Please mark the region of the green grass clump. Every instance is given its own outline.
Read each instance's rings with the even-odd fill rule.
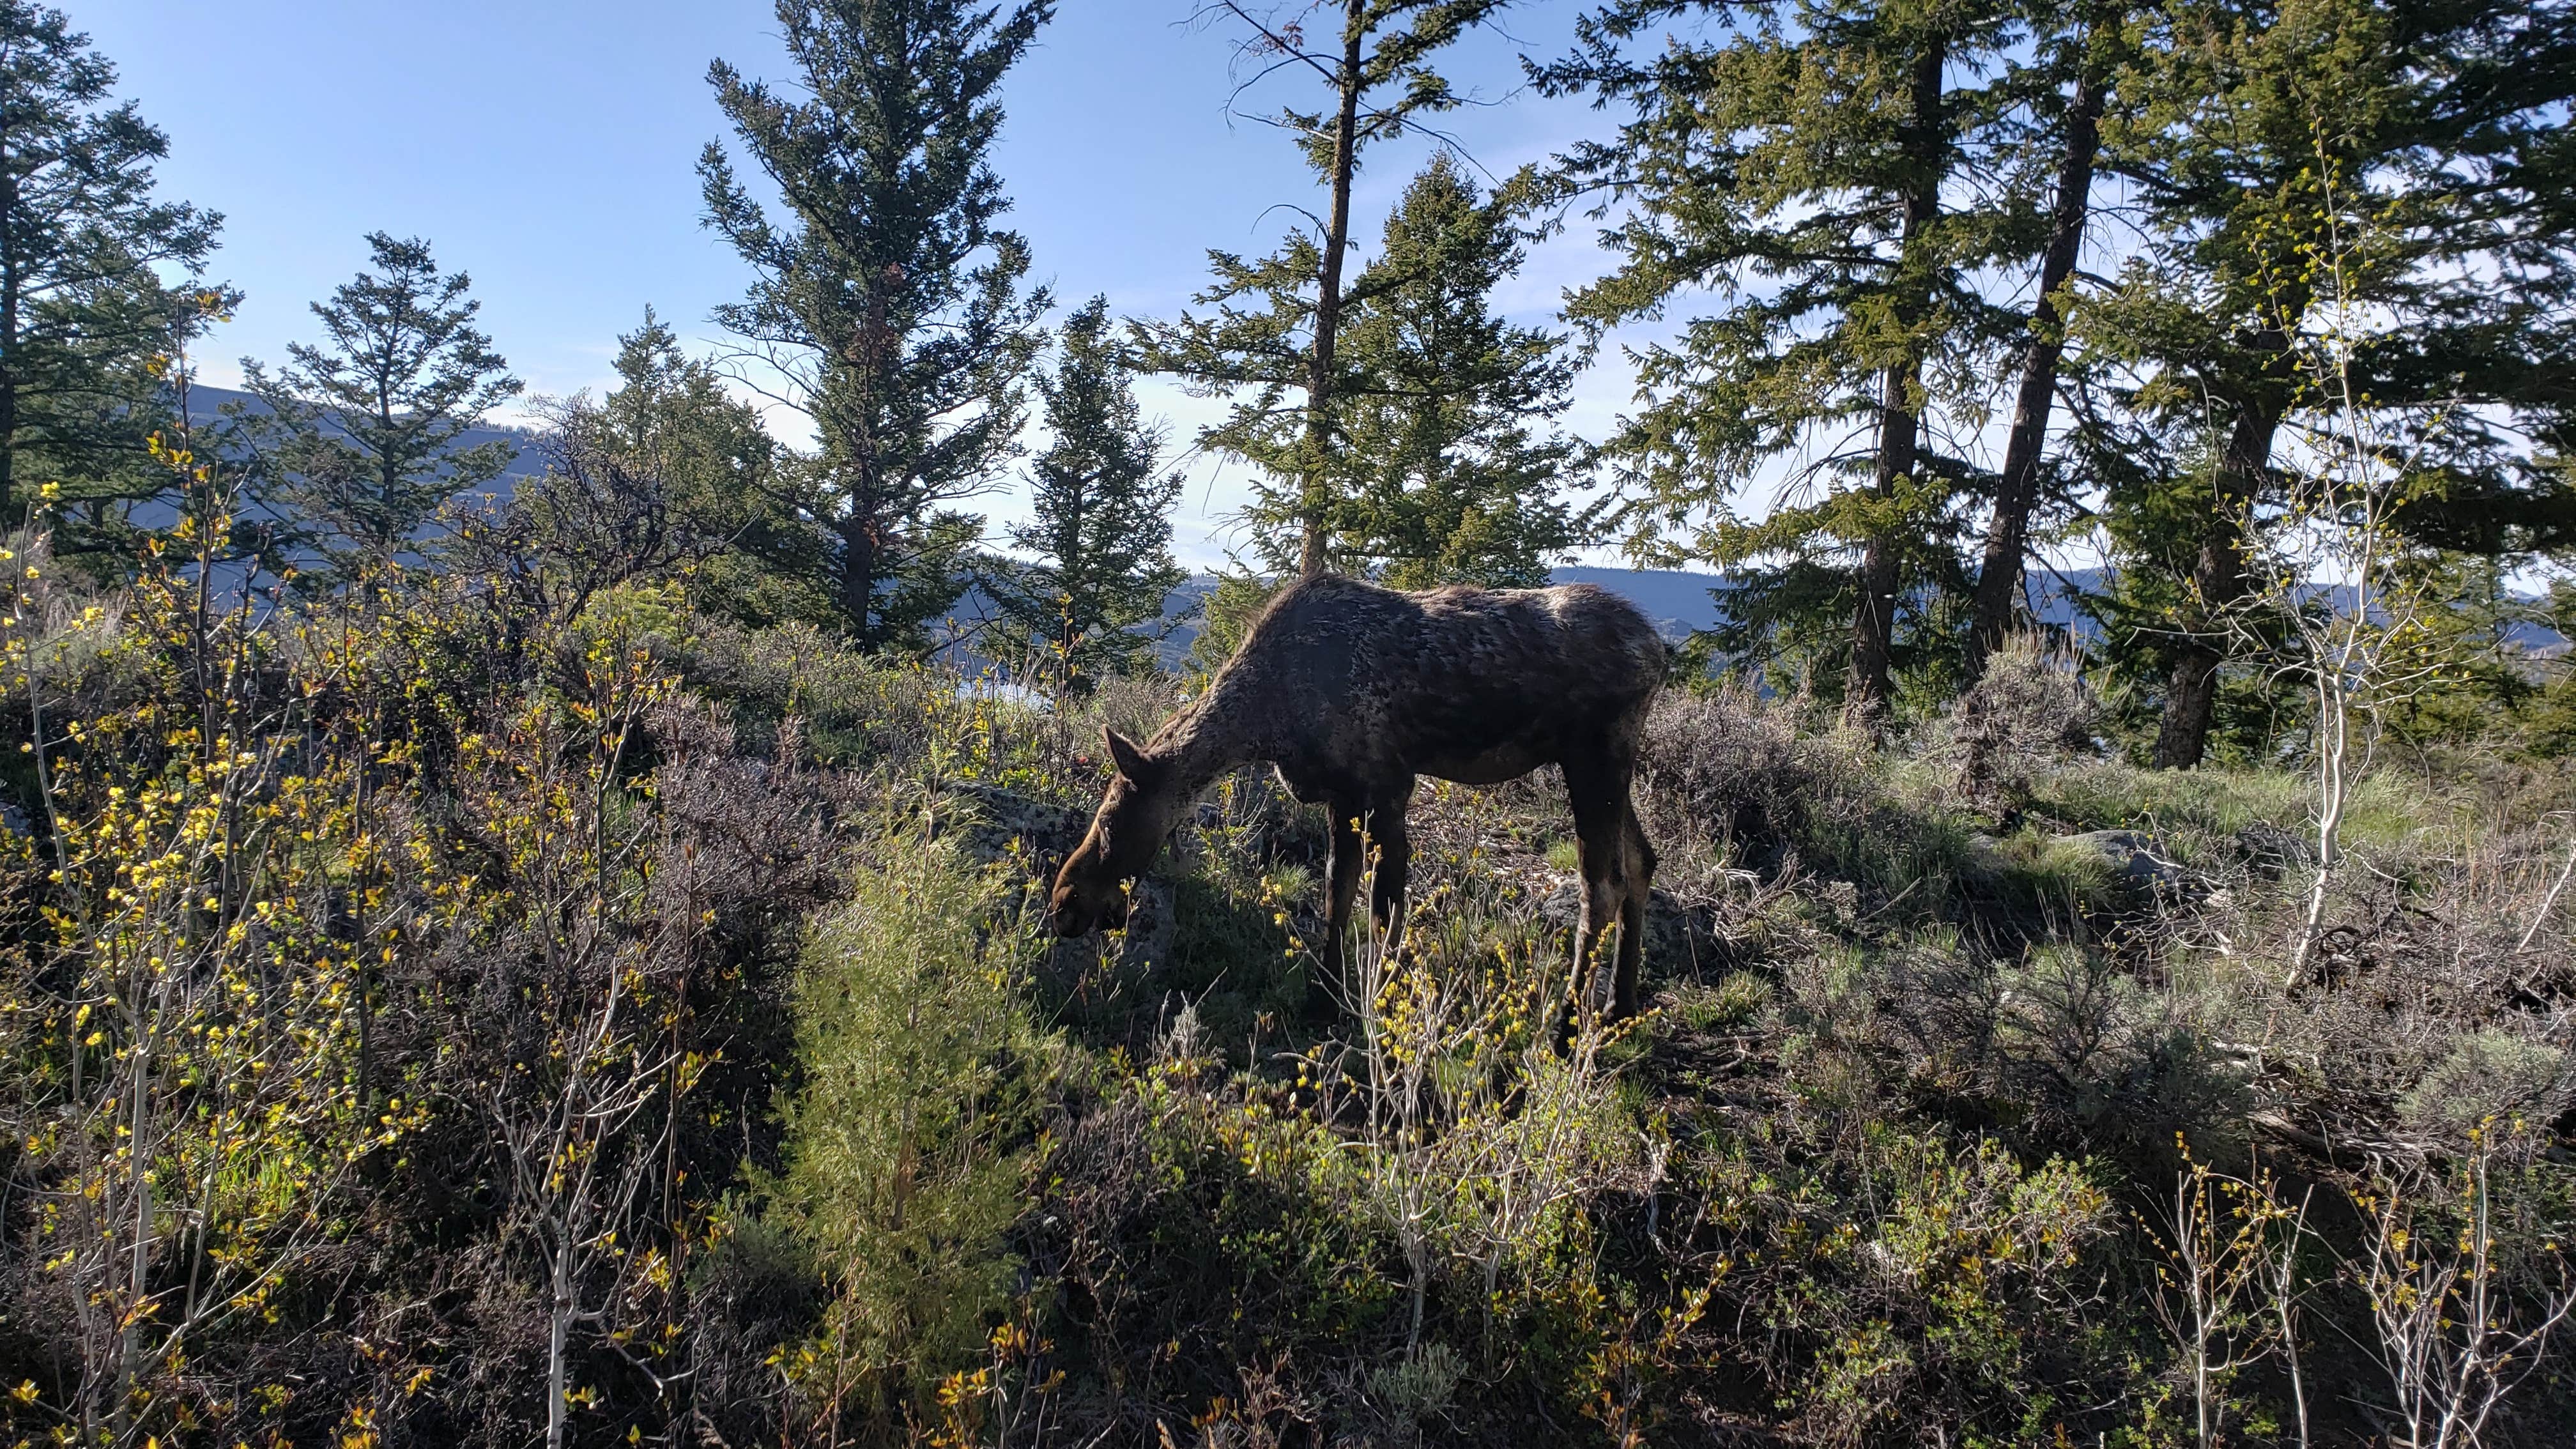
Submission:
[[[1996,883],[2009,895],[2046,909],[2054,907],[2090,911],[2112,907],[2112,865],[2103,852],[2093,844],[2026,828],[1997,842],[1987,857],[1996,868]]]
[[[2317,782],[2300,772],[2207,768],[2191,771],[2150,770],[2118,762],[2096,761],[2065,769],[2038,782],[2033,788],[2033,809],[2078,829],[2132,828],[2150,831],[2186,859],[2202,861],[2247,827],[2264,826],[2303,838],[2312,832],[2317,804]],[[2347,806],[2343,829],[2347,846],[2394,848],[2446,820],[2448,811],[2440,792],[2390,774],[2365,777]]]
[[[1686,982],[1674,989],[1674,1014],[1680,1024],[1689,1031],[1714,1034],[1739,1030],[1753,1025],[1773,1002],[1773,988],[1767,980],[1751,972],[1731,972],[1713,985]]]

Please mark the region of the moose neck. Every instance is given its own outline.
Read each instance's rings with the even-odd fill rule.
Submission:
[[[1247,726],[1249,717],[1221,674],[1210,688],[1156,732],[1147,747],[1148,753],[1165,765],[1165,787],[1189,800],[1225,772],[1264,756],[1261,745]]]

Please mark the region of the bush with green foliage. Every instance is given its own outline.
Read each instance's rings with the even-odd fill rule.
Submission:
[[[1035,922],[1014,882],[973,869],[952,838],[932,839],[918,820],[889,822],[865,843],[849,901],[813,927],[790,1000],[798,1026],[795,1068],[800,1087],[784,1113],[784,1169],[768,1187],[769,1216],[789,1227],[826,1289],[821,1325],[812,1340],[790,1350],[787,1372],[812,1417],[851,1430],[927,1418],[947,1377],[979,1360],[993,1324],[1007,1316],[1020,1269],[1005,1240],[1049,1166],[1059,1076],[1071,1065],[1039,1023],[1026,987],[1036,957]]]

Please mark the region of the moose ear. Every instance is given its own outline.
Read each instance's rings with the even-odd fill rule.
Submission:
[[[1138,747],[1109,727],[1103,726],[1103,740],[1118,773],[1133,781],[1141,782],[1146,779],[1153,767]]]

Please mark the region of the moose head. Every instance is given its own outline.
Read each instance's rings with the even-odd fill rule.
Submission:
[[[1125,885],[1149,867],[1184,803],[1173,786],[1170,765],[1105,726],[1103,740],[1116,770],[1084,838],[1059,870],[1050,899],[1050,922],[1060,935],[1070,937],[1125,925],[1128,907]]]

